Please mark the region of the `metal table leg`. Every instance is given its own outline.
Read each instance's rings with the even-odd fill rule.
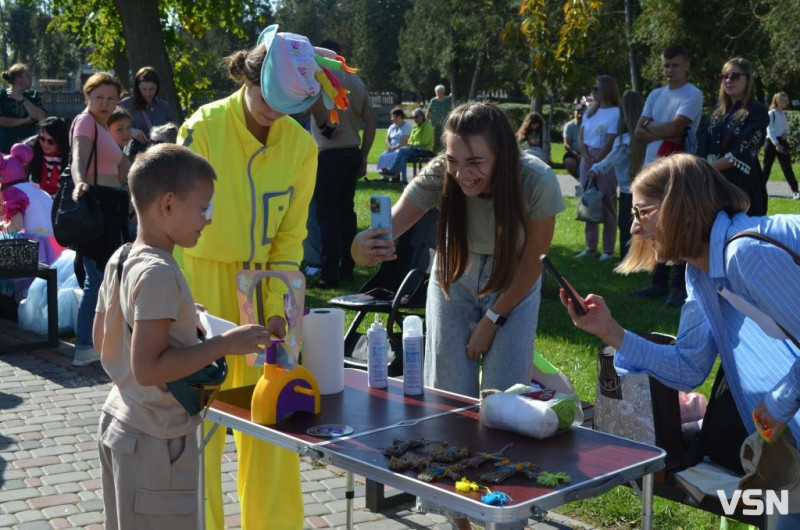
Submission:
[[[642,530],[652,530],[653,520],[653,505],[654,483],[654,475],[650,473],[642,476]]]
[[[345,493],[346,501],[346,527],[348,530],[352,529],[353,517],[354,482],[352,472],[348,471],[346,473],[346,489]]]

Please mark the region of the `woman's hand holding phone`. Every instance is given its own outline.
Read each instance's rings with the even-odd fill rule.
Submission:
[[[561,288],[558,293],[562,304],[566,307],[575,326],[600,338],[604,343],[617,349],[621,346],[624,335],[624,329],[612,316],[602,296],[591,294],[583,298],[575,293],[576,300],[586,311],[586,315],[579,315],[570,300],[565,289]]]

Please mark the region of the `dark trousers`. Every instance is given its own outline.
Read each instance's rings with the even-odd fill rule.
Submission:
[[[620,253],[621,259],[625,258],[631,238],[630,232],[633,220],[631,212],[632,206],[632,194],[620,191],[618,201],[618,221],[620,248]]]
[[[672,266],[668,266],[662,263],[658,263],[653,271],[652,284],[664,287],[670,287],[676,289],[685,289],[685,273],[686,267],[685,263]]]
[[[769,177],[776,155],[786,181],[787,181],[793,193],[798,191],[798,183],[795,177],[792,166],[790,152],[784,153],[778,152],[775,146],[768,137],[765,144],[764,157],[764,170],[765,180],[769,180]],[[778,141],[780,145],[789,150],[789,146],[785,139],[781,138]]]
[[[319,153],[317,177],[314,198],[316,202],[318,220],[321,231],[322,250],[321,280],[328,282],[338,281],[341,275],[352,275],[354,264],[350,252],[350,247],[357,230],[357,221],[354,209],[354,198],[357,175],[361,165],[361,150],[357,147],[325,150]]]

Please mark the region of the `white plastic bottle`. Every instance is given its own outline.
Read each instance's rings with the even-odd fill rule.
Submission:
[[[409,315],[403,321],[403,333],[402,337],[403,345],[403,363],[404,385],[404,393],[408,395],[418,395],[423,393],[423,362],[424,340],[422,321],[417,315]]]
[[[386,388],[388,384],[387,349],[387,332],[380,321],[380,316],[376,314],[374,321],[367,333],[368,351],[368,386],[372,388]]]

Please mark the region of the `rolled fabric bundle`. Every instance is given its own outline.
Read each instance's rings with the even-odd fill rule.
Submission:
[[[545,439],[556,433],[559,428],[559,419],[557,414],[544,402],[519,395],[503,393],[498,393],[487,396],[482,400],[480,410],[480,420],[483,426],[509,431],[539,439]]]

